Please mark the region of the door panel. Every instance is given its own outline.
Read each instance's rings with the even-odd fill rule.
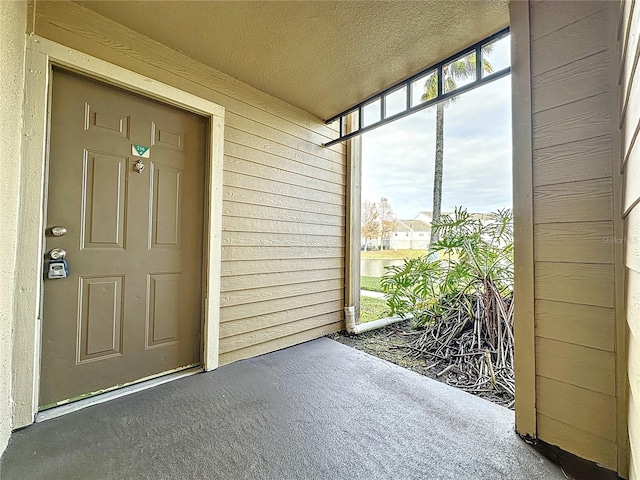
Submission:
[[[46,407],[54,403],[110,388],[199,362],[201,349],[204,168],[206,137],[206,119],[57,69],[53,73],[49,173],[47,204],[47,230],[56,225],[66,226],[68,233],[61,237],[46,236],[46,251],[56,248],[66,249],[70,275],[67,279],[43,280],[42,351],[40,405]],[[131,152],[133,144],[150,147],[148,159],[134,156]],[[134,167],[139,158],[145,167],[141,174]]]
[[[178,291],[180,282],[180,273],[159,273],[149,275],[148,301],[149,305],[148,312],[148,323],[147,348],[155,347],[161,345],[177,341],[179,327],[178,323],[179,313],[179,297],[174,293]]]
[[[126,157],[120,157],[87,151],[85,159],[82,194],[82,248],[124,248],[124,244],[126,212],[125,208],[126,176],[128,161]]]
[[[152,216],[152,248],[179,248],[180,216],[181,182],[181,176],[182,170],[154,163],[152,163],[152,179],[153,183],[151,204]]]
[[[123,281],[123,276],[113,277],[80,277],[80,296],[79,300],[80,314],[80,323],[78,331],[78,363],[111,357],[122,353],[122,322],[124,302]]]

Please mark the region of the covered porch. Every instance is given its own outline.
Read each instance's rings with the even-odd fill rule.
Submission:
[[[637,2],[561,1],[370,2],[365,12],[358,2],[153,2],[110,2],[32,1],[0,2],[3,26],[1,118],[3,128],[2,251],[6,253],[0,283],[0,454],[11,437],[2,459],[0,478],[564,478],[561,472],[521,441],[513,430],[567,451],[628,478],[636,478],[640,426],[639,301],[638,181],[640,9]],[[313,340],[344,328],[344,307],[359,305],[361,146],[357,137],[334,145],[341,127],[326,121],[509,25],[511,30],[513,122],[513,175],[516,242],[516,414],[324,339]],[[220,368],[43,423],[33,424],[40,408],[42,325],[50,320],[41,311],[43,267],[48,250],[44,232],[56,224],[46,217],[48,182],[48,95],[54,66],[201,116],[191,101],[224,110],[224,122],[211,120],[210,151],[218,155],[207,177],[216,214],[202,223],[210,229],[211,247],[203,284],[207,287],[200,356],[203,369]]]
[[[514,431],[514,414],[509,410],[323,337],[297,346],[227,365],[211,372],[199,374],[41,423],[14,433],[1,463],[2,479],[120,479],[124,478],[185,479],[191,478],[252,479],[386,479],[393,478],[484,479],[565,479],[560,469],[525,443]]]

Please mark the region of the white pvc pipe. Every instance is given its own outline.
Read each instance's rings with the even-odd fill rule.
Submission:
[[[357,334],[381,328],[404,320],[413,318],[412,314],[407,314],[405,317],[397,316],[388,317],[360,324],[355,324],[355,307],[351,306],[349,307],[345,307],[345,316],[346,330],[350,333]]]

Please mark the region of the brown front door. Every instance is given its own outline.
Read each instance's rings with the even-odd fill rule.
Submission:
[[[48,279],[45,265],[42,329],[40,408],[198,363],[201,349],[204,166],[206,138],[206,120],[198,116],[56,69],[53,76],[48,184],[46,253],[57,248],[65,250],[69,269],[69,278]],[[51,228],[63,225],[68,233],[54,237]]]

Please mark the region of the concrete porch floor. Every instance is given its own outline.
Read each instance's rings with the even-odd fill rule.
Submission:
[[[560,469],[523,442],[514,431],[514,416],[512,411],[322,337],[321,339],[219,368],[215,371],[188,377],[29,427],[14,433],[0,464],[0,479],[13,479],[333,479],[565,479]]]

